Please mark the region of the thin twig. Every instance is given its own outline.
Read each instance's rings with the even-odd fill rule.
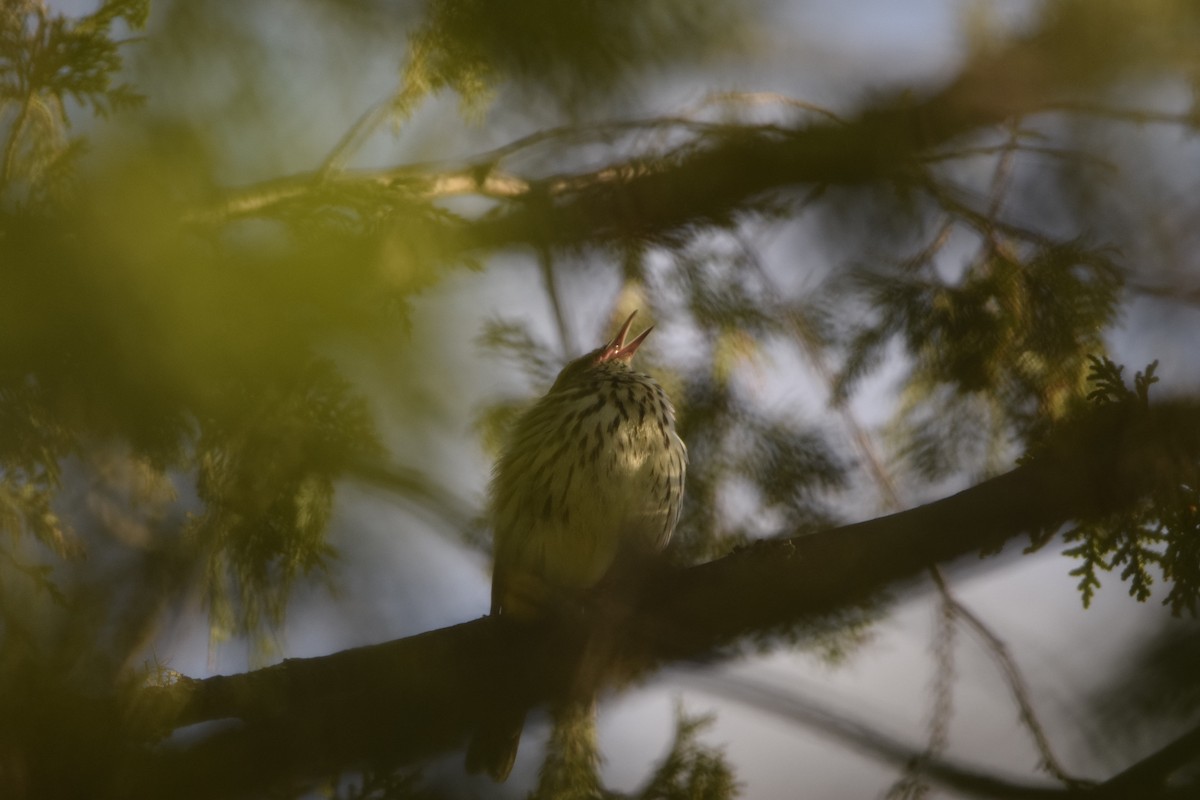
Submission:
[[[872,725],[797,694],[791,687],[775,687],[761,680],[725,675],[714,678],[694,671],[676,675],[675,682],[715,695],[727,698],[783,719],[819,730],[829,738],[840,741],[855,749],[892,764],[907,765],[922,759],[922,753],[910,745],[882,732]],[[1018,782],[988,775],[940,756],[924,762],[924,775],[938,784],[970,796],[993,798],[1069,798],[1078,796],[1072,790]]]
[[[922,156],[920,160],[925,163],[931,163],[979,157],[1000,155],[1012,149],[1025,154],[1045,156],[1062,160],[1083,163],[1115,173],[1119,168],[1111,162],[1094,155],[1071,149],[1031,145],[1020,145],[1014,148],[1007,143],[1002,145],[964,147],[951,150],[942,150]]]
[[[416,195],[426,199],[468,194],[507,199],[524,197],[539,186],[551,194],[566,194],[601,184],[608,184],[644,176],[654,171],[644,158],[580,174],[550,176],[542,179],[522,178],[504,172],[497,167],[505,158],[548,141],[577,139],[590,142],[629,132],[681,128],[689,129],[699,136],[741,133],[758,135],[787,133],[775,125],[744,126],[701,122],[676,116],[615,122],[583,129],[570,125],[537,132],[463,161],[430,161],[372,170],[344,170],[345,159],[363,142],[367,133],[384,118],[390,107],[382,105],[366,113],[342,139],[320,168],[229,190],[212,206],[186,214],[187,222],[213,222],[263,211],[273,205],[310,195],[315,184],[336,180],[347,185],[374,184],[389,188],[401,185]],[[670,168],[670,158],[663,158],[658,170]],[[693,140],[686,147],[696,147]]]
[[[894,783],[887,793],[887,797],[908,800],[924,797],[930,789],[925,774],[927,766],[943,756],[949,741],[949,726],[953,713],[956,624],[954,608],[948,594],[942,596],[938,604],[937,623],[933,639],[932,648],[936,668],[931,689],[933,701],[929,716],[927,744],[921,754],[907,763],[903,776]]]
[[[1044,105],[1034,111],[1039,112],[1067,112],[1101,117],[1112,120],[1140,124],[1175,124],[1195,127],[1200,120],[1195,113],[1177,113],[1131,108],[1122,108],[1096,103],[1062,101]]]
[[[932,237],[928,244],[914,255],[902,261],[899,265],[907,271],[913,271],[927,264],[931,264],[933,260],[944,247],[953,232],[955,225],[953,218],[945,214],[936,234]],[[895,508],[899,508],[898,501]]]
[[[986,213],[974,209],[964,200],[955,195],[962,192],[947,184],[926,184],[925,188],[947,212],[959,218],[986,240],[998,231],[1013,239],[1044,247],[1052,246],[1054,242],[1051,238],[1034,230],[1000,220],[988,217]]]
[[[1018,145],[1019,130],[1017,120],[1009,124],[1009,137],[1001,150],[994,169],[991,182],[986,216],[988,220],[994,220],[998,218],[1005,199],[1010,182],[1015,153]],[[987,256],[1003,252],[1003,243],[997,238],[995,229],[989,226],[985,240],[988,251]]]
[[[1030,732],[1047,771],[1068,786],[1077,787],[1085,784],[1068,774],[1055,756],[1035,712],[1021,673],[1003,641],[991,631],[986,624],[951,593],[939,569],[935,565],[928,570],[941,598],[944,621],[962,620],[981,637],[1004,673],[1020,712],[1020,719]],[[927,761],[939,753],[945,739],[945,722],[950,712],[949,680],[945,677],[953,669],[952,654],[953,635],[943,627],[939,627],[937,651],[939,655],[939,679],[931,721],[930,739],[922,760]],[[868,465],[886,505],[894,510],[900,508],[900,500],[895,485],[877,457],[870,435],[847,409],[843,417]],[[1016,148],[1015,128],[1008,147],[1003,153],[993,177],[988,217],[998,216]],[[910,263],[914,264],[927,263],[945,245],[954,226],[953,219],[946,219],[931,242]],[[828,371],[815,348],[805,347],[805,351],[820,376],[826,377]]]
[[[944,603],[948,604],[956,617],[964,622],[982,639],[985,646],[1002,670],[1014,699],[1018,705],[1020,721],[1029,731],[1039,752],[1045,771],[1069,787],[1080,787],[1090,784],[1069,774],[1063,767],[1054,754],[1047,736],[1034,710],[1027,685],[1006,644],[985,622],[955,597],[946,584],[940,570],[933,566],[930,573]]]
[[[326,181],[329,176],[342,170],[345,164],[363,145],[377,129],[390,111],[390,104],[381,101],[368,109],[347,131],[338,142],[317,171],[315,177],[318,182]]]
[[[884,467],[882,458],[874,445],[872,438],[847,403],[837,403],[835,409],[849,433],[874,482],[884,497],[885,507],[894,510],[899,509],[898,493],[894,483]],[[818,344],[816,334],[800,314],[790,314],[787,318],[791,325],[802,354],[832,397],[834,391],[835,377]],[[739,231],[735,231],[733,236],[748,262],[756,271],[770,293],[776,297],[782,296],[780,288],[763,264],[756,251]],[[810,198],[806,198],[803,205],[807,204]]]
[[[1130,280],[1126,285],[1126,289],[1131,292],[1166,300],[1193,305],[1200,305],[1200,286],[1189,287],[1154,284],[1137,280]]]
[[[543,244],[538,247],[538,260],[545,291],[553,311],[558,331],[561,354],[565,356],[569,356],[574,354],[570,333],[566,320],[557,283],[551,250],[548,245]]]
[[[727,91],[719,91],[708,94],[697,107],[697,111],[719,103],[735,103],[747,105],[783,105],[818,114],[840,125],[845,125],[846,121],[830,110],[816,104],[775,92],[765,91],[749,92]]]
[[[577,126],[561,126],[535,132],[470,158],[468,164],[475,167],[494,165],[517,153],[551,141],[605,140],[624,133],[673,128],[688,129],[698,133],[728,132],[742,127],[700,121],[677,115],[651,118],[613,121],[582,129]],[[755,126],[754,130],[774,128],[772,126]],[[431,168],[437,163],[430,163]]]

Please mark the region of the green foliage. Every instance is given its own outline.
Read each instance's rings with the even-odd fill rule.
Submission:
[[[286,261],[211,258],[192,250],[185,234],[165,223],[147,237],[141,225],[130,231],[82,224],[75,238],[58,238],[55,218],[24,216],[0,219],[0,248],[10,259],[0,277],[6,313],[0,323],[7,345],[0,346],[0,418],[8,421],[0,446],[7,511],[0,523],[13,530],[17,522],[60,553],[70,533],[49,510],[60,488],[60,464],[119,442],[163,479],[170,473],[195,481],[195,498],[205,505],[195,511],[184,540],[206,563],[206,595],[220,631],[249,633],[261,622],[278,623],[295,577],[320,568],[330,554],[325,538],[335,482],[358,462],[380,456],[372,419],[363,399],[330,360],[313,355],[329,328],[367,328],[385,316],[380,304],[342,292],[353,283],[346,270],[335,280],[296,283],[328,253],[315,248]],[[161,270],[163,252],[182,253],[175,272]],[[162,536],[153,547],[171,546],[177,537]]]
[[[4,472],[0,487],[0,531],[16,537],[23,532],[31,533],[40,541],[62,552],[69,535],[51,509],[51,500],[60,483],[60,459],[74,448],[74,435],[46,405],[46,393],[36,380],[26,378],[0,387],[0,463],[4,463]]]
[[[740,794],[740,787],[733,769],[720,749],[705,745],[699,739],[699,735],[714,721],[711,716],[689,717],[680,706],[677,710],[675,737],[670,750],[644,788],[635,795],[636,800],[727,800]]]
[[[110,0],[90,15],[71,20],[34,1],[7,4],[0,16],[0,94],[6,162],[0,188],[0,428],[0,533],[9,534],[10,549],[0,547],[0,580],[11,592],[24,583],[52,597],[60,596],[60,573],[40,562],[48,553],[63,559],[84,549],[70,522],[81,517],[113,537],[103,547],[126,547],[148,559],[165,549],[196,557],[216,634],[247,634],[280,621],[296,577],[322,569],[332,552],[325,539],[337,478],[381,452],[367,404],[331,360],[316,355],[332,331],[372,333],[391,323],[386,301],[419,291],[432,281],[411,256],[381,280],[366,255],[380,238],[405,236],[402,228],[366,214],[350,235],[338,215],[280,216],[296,236],[291,242],[277,230],[265,237],[227,228],[224,241],[206,241],[184,222],[181,205],[205,164],[193,142],[149,136],[134,155],[111,157],[110,172],[74,189],[58,179],[71,172],[64,158],[83,149],[65,139],[69,101],[102,116],[138,103],[139,95],[115,78],[123,63],[114,27],[141,28],[148,18],[146,0]],[[99,455],[114,450],[138,468],[123,479],[133,501],[121,518],[97,507],[63,516],[63,463],[73,462],[76,482],[105,468]],[[196,482],[174,511],[176,520],[189,516],[182,532],[161,530],[162,508],[140,502],[175,480]]]
[[[1106,357],[1088,355],[1090,366],[1088,380],[1095,387],[1087,394],[1087,399],[1098,406],[1115,405],[1123,405],[1138,409],[1146,409],[1149,405],[1149,387],[1160,380],[1155,374],[1158,364],[1157,360],[1148,365],[1145,371],[1136,373],[1132,390],[1127,386],[1122,376],[1125,366],[1119,366]]]
[[[3,143],[3,162],[0,166],[0,201],[12,201],[12,186],[21,184],[32,197],[51,188],[58,168],[77,151],[68,144],[65,131],[69,123],[64,102],[68,97],[101,116],[139,105],[144,99],[128,84],[114,82],[114,76],[122,68],[121,43],[113,38],[110,29],[119,19],[133,31],[144,27],[149,13],[149,0],[105,0],[97,11],[78,19],[50,13],[41,0],[11,0],[0,12],[0,112],[13,117]]]
[[[451,795],[430,788],[420,771],[366,770],[361,776],[351,779],[325,794],[331,800],[440,800]]]
[[[458,93],[468,109],[476,113],[499,87],[515,84],[542,93],[548,92],[560,102],[577,107],[616,87],[647,66],[679,62],[681,55],[699,57],[718,47],[727,47],[737,35],[738,15],[726,2],[695,5],[673,0],[647,4],[625,0],[601,4],[556,2],[552,0],[521,0],[500,6],[483,0],[431,0],[422,24],[409,38],[409,53],[403,72],[403,85],[393,104],[398,114],[404,118],[429,94],[448,88]]]
[[[700,377],[684,385],[678,401],[681,411],[679,430],[689,449],[687,496],[673,548],[676,557],[687,563],[713,558],[751,540],[772,535],[795,535],[830,525],[833,516],[823,505],[829,491],[842,486],[846,469],[819,434],[799,428],[794,422],[759,412],[728,383]]]
[[[848,294],[866,305],[869,321],[850,338],[847,359],[835,391],[843,400],[858,381],[881,364],[896,340],[913,362],[906,380],[905,404],[899,418],[904,451],[919,474],[930,479],[944,476],[964,463],[964,456],[975,452],[994,465],[998,446],[1013,435],[1028,443],[1080,405],[1085,392],[1086,354],[1103,346],[1099,335],[1116,317],[1122,273],[1106,251],[1076,241],[1056,242],[1041,241],[1028,247],[987,244],[981,257],[971,262],[959,278],[949,281],[934,265],[935,246],[893,269],[856,272]]]
[[[600,756],[596,730],[596,711],[594,702],[581,702],[569,700],[553,709],[553,723],[539,775],[538,785],[529,800],[592,800],[603,796],[599,773]]]
[[[549,345],[535,337],[524,325],[510,321],[494,319],[487,322],[477,340],[478,346],[509,360],[536,383],[550,385],[563,365],[561,357],[555,355]]]
[[[678,429],[689,449],[687,493],[673,551],[685,564],[714,558],[743,543],[766,536],[795,535],[833,524],[833,516],[825,504],[832,494],[845,486],[848,469],[822,431],[808,425],[789,409],[768,409],[756,402],[754,386],[773,371],[768,346],[781,341],[806,353],[816,324],[812,310],[784,298],[751,249],[741,243],[723,244],[721,238],[698,237],[671,251],[667,268],[655,269],[646,257],[626,265],[629,277],[651,289],[656,319],[697,332],[696,341],[701,351],[697,367],[664,381],[680,412]]]
[[[1170,583],[1170,589],[1164,603],[1169,605],[1174,613],[1180,614],[1186,610],[1192,616],[1196,616],[1200,602],[1200,491],[1196,487],[1180,486],[1175,492],[1165,497],[1158,510],[1160,530],[1167,540],[1161,563],[1164,580]]]
[[[204,507],[189,522],[186,533],[207,561],[207,600],[217,634],[256,632],[263,621],[276,625],[282,621],[293,584],[298,577],[322,569],[333,552],[324,539],[334,497],[334,481],[359,459],[379,455],[373,421],[365,404],[330,363],[317,360],[297,375],[292,386],[236,387],[250,393],[237,418],[207,420],[196,443],[197,493]]]
[[[778,294],[754,252],[749,246],[722,245],[719,237],[710,242],[710,236],[697,236],[670,250],[671,266],[664,276],[653,275],[643,267],[633,275],[643,277],[652,285],[661,285],[660,291],[679,295],[673,299],[687,315],[689,321],[701,330],[746,333],[754,344],[769,334],[782,334],[788,331],[788,309],[780,307]]]
[[[1163,601],[1176,615],[1185,612],[1195,616],[1200,598],[1200,547],[1197,543],[1200,532],[1200,492],[1190,485],[1180,484],[1170,489],[1157,491],[1133,510],[1103,518],[1084,520],[1064,532],[1063,539],[1070,545],[1063,554],[1080,562],[1069,574],[1079,578],[1078,586],[1084,607],[1088,607],[1101,586],[1100,573],[1118,570],[1120,579],[1128,584],[1130,594],[1142,603],[1152,597],[1156,576],[1169,586]],[[1090,356],[1090,380],[1094,387],[1087,397],[1096,408],[1105,407],[1134,415],[1149,408],[1149,387],[1159,380],[1155,375],[1157,361],[1135,375],[1132,389],[1122,378],[1123,368],[1105,357]]]

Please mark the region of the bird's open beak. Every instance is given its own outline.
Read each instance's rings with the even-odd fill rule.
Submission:
[[[625,321],[611,341],[607,343],[598,359],[597,364],[612,360],[622,361],[628,363],[632,358],[638,348],[653,329],[652,325],[627,344],[625,340],[637,311],[635,310]]]

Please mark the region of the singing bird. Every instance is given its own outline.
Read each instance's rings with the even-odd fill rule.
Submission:
[[[490,516],[494,530],[494,560],[491,613],[523,621],[547,619],[602,581],[618,563],[633,563],[665,548],[677,523],[684,492],[687,449],[675,430],[675,410],[663,389],[653,378],[632,368],[631,361],[653,327],[626,342],[636,310],[608,343],[566,364],[547,393],[518,419],[495,467],[490,487]],[[486,771],[499,782],[506,778],[514,761],[523,723],[523,712],[494,724],[484,723],[467,752],[467,768],[473,772]]]

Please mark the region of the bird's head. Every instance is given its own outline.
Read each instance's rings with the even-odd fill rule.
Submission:
[[[551,389],[551,393],[568,388],[573,384],[586,377],[598,368],[603,370],[619,364],[618,368],[628,369],[630,363],[637,350],[652,330],[653,326],[649,327],[630,341],[626,341],[633,320],[637,312],[633,311],[625,321],[612,339],[600,347],[568,363],[559,374]]]

